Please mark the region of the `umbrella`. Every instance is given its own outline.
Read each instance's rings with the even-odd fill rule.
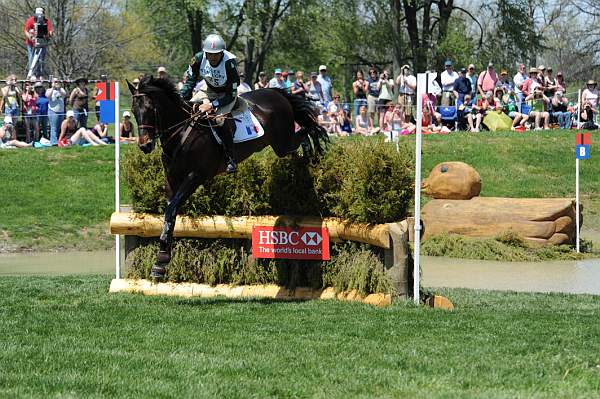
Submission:
[[[502,112],[491,111],[487,113],[487,114],[483,120],[483,123],[487,126],[490,131],[506,130],[510,130],[512,125],[512,121],[510,117]]]

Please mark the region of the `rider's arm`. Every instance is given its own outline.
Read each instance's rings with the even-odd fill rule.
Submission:
[[[225,67],[227,76],[227,83],[224,91],[225,95],[220,99],[214,100],[212,104],[214,108],[221,107],[228,105],[237,99],[237,87],[240,83],[239,75],[237,69],[237,63],[235,59],[230,59],[226,61]]]
[[[199,51],[192,59],[188,69],[186,72],[187,76],[186,82],[184,83],[183,87],[180,91],[180,96],[185,100],[190,100],[192,97],[194,89],[197,83],[201,80],[200,75],[200,66],[202,61],[203,53]]]

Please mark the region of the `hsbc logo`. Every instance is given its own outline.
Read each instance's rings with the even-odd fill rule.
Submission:
[[[322,239],[321,235],[319,233],[315,232],[306,232],[302,235],[301,239],[304,243],[305,245],[310,246],[317,246],[321,243]]]

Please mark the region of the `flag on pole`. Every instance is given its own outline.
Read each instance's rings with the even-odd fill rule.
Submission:
[[[591,133],[577,133],[576,136],[576,140],[577,140],[576,144],[579,145],[591,145]]]
[[[115,100],[115,82],[99,82],[95,84],[98,91],[96,97],[96,101],[111,100]]]
[[[99,103],[100,107],[100,123],[110,124],[115,123],[115,101],[103,100]]]

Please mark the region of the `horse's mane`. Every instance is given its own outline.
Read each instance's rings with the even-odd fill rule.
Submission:
[[[145,94],[151,94],[158,93],[163,94],[172,101],[175,105],[183,107],[184,104],[175,85],[171,81],[167,79],[154,78],[153,76],[149,75],[145,75],[143,79],[139,82],[138,91]]]

